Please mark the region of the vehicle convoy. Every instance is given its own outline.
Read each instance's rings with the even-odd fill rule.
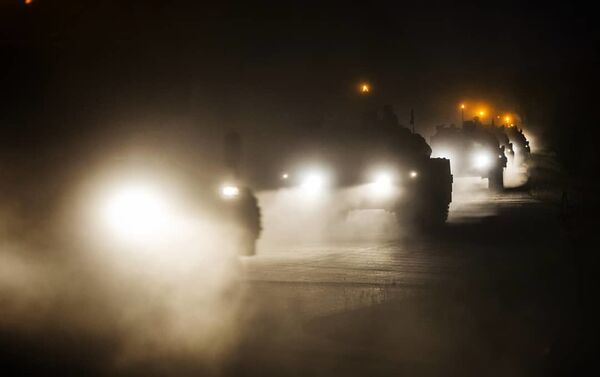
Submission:
[[[493,117],[491,125],[490,131],[494,133],[500,144],[500,145],[505,147],[505,152],[510,159],[510,162],[514,164],[519,164],[527,161],[531,152],[529,142],[524,134],[523,129],[518,127],[515,123],[510,123],[513,121],[511,116],[505,116],[501,125],[495,125]],[[498,116],[499,120],[502,117]]]
[[[509,127],[504,127],[507,135],[512,144],[515,155],[519,157],[521,161],[527,161],[531,153],[531,150],[529,142],[524,134],[523,130],[515,126]]]
[[[373,113],[363,119],[362,126],[353,131],[350,126],[343,130],[331,129],[313,133],[309,139],[294,146],[287,146],[286,158],[280,160],[277,166],[277,177],[280,187],[296,188],[309,198],[328,197],[332,198],[338,213],[343,214],[353,210],[368,209],[382,209],[393,213],[400,224],[420,229],[426,229],[441,225],[446,221],[452,196],[452,177],[448,158],[431,158],[431,149],[421,136],[400,125],[390,106],[385,106],[382,113]]]
[[[462,128],[452,126],[438,126],[430,141],[434,156],[450,158],[453,175],[460,177],[476,177],[487,178],[489,189],[494,190],[502,190],[504,185],[503,175],[504,169],[507,165],[507,158],[505,152],[506,147],[499,142],[497,137],[489,126],[484,126],[476,116],[472,121],[465,121]]]

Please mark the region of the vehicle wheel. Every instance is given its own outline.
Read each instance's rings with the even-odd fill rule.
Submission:
[[[449,212],[449,204],[445,203],[439,203],[431,202],[414,209],[411,215],[408,214],[400,209],[397,209],[394,213],[398,224],[404,227],[407,227],[413,230],[424,232],[430,232],[443,226],[447,220]]]
[[[424,230],[429,230],[436,229],[442,226],[446,221],[448,217],[449,207],[446,203],[432,203],[428,208],[423,211],[422,215],[419,219],[418,227]]]
[[[256,242],[258,239],[262,230],[261,217],[261,211],[256,196],[248,189],[246,189],[239,207],[238,208],[238,224],[241,229],[239,239],[238,245],[240,249],[240,254],[249,256],[256,254]]]
[[[504,189],[503,180],[503,168],[498,168],[491,172],[488,178],[488,187],[490,190],[497,191],[501,191]]]

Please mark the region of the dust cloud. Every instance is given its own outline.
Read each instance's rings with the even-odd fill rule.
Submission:
[[[401,232],[392,213],[381,210],[373,209],[349,210],[361,187],[350,188],[323,193],[319,196],[307,197],[301,190],[293,189],[284,189],[259,193],[259,199],[262,208],[264,232],[260,244],[301,243],[370,240],[389,240],[398,238]]]
[[[185,368],[176,374],[185,374],[186,369],[203,370],[208,374],[216,373],[233,348],[240,333],[241,307],[243,292],[239,284],[240,266],[236,251],[226,235],[233,231],[206,221],[188,222],[189,235],[156,247],[120,246],[108,239],[103,239],[84,231],[85,227],[80,218],[70,218],[55,222],[46,229],[23,229],[20,233],[31,237],[15,237],[5,231],[14,219],[5,211],[0,221],[2,231],[0,249],[0,300],[2,311],[0,318],[0,347],[16,351],[5,354],[4,359],[20,369],[67,370],[74,368],[79,372],[93,371],[100,374],[167,373],[162,368]],[[36,355],[36,363],[30,363],[31,355]]]
[[[506,168],[504,170],[504,184],[506,188],[514,188],[522,186],[526,184],[528,180],[528,163],[521,154],[516,154],[513,158],[509,158]]]
[[[41,366],[54,365],[56,360],[68,360],[82,370],[100,371],[104,374],[166,373],[185,374],[201,371],[206,375],[219,374],[236,355],[240,342],[247,340],[254,309],[250,304],[243,280],[244,266],[230,241],[232,231],[196,213],[189,213],[183,220],[185,232],[169,242],[141,246],[121,245],[86,228],[83,218],[67,214],[39,229],[19,220],[9,210],[0,211],[0,301],[2,308],[0,319],[0,346],[19,350],[7,357],[14,363],[25,363],[32,354],[42,354]],[[360,188],[355,187],[319,197],[307,197],[294,190],[282,190],[259,193],[264,229],[259,249],[259,259],[262,246],[279,243],[371,240],[376,242],[402,238],[406,234],[397,224],[393,214],[380,210],[346,211]],[[486,179],[455,179],[449,222],[468,220],[468,214],[476,214],[472,222],[495,213],[485,213],[483,204],[490,198]]]
[[[323,193],[316,197],[308,197],[299,189],[285,189],[262,192],[258,194],[262,210],[264,231],[260,241],[261,245],[274,245],[290,243],[298,244],[349,241],[388,241],[399,240],[414,236],[414,231],[398,224],[394,214],[382,209],[352,209],[354,202],[364,188],[360,187],[352,187]],[[483,217],[496,215],[488,204],[494,194],[489,191],[487,179],[476,177],[454,177],[453,198],[450,206],[449,221],[473,220],[477,221]],[[522,187],[527,181],[526,164],[516,162],[505,169],[505,184],[507,188]]]

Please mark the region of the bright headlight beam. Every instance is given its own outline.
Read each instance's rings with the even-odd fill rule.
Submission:
[[[489,153],[484,152],[480,152],[476,154],[475,154],[473,158],[473,163],[476,168],[480,169],[484,169],[489,168],[492,164],[492,159]]]
[[[376,176],[376,177],[374,181],[374,184],[381,187],[387,187],[391,185],[392,183],[392,176],[386,173],[381,173]]]
[[[320,191],[323,187],[324,183],[324,179],[321,174],[315,173],[311,173],[306,176],[302,182],[301,187],[304,190],[311,193],[315,193]]]
[[[374,176],[374,178],[370,185],[372,190],[374,194],[381,195],[385,195],[390,193],[393,189],[393,178],[391,174],[384,172],[380,172]]]
[[[237,197],[240,193],[240,191],[238,187],[233,185],[223,185],[221,188],[221,196],[226,199],[231,199]]]
[[[167,205],[160,193],[154,188],[141,185],[133,185],[124,187],[110,194],[103,206],[103,219],[105,224],[111,232],[121,238],[132,240],[151,238],[164,228],[169,221]]]

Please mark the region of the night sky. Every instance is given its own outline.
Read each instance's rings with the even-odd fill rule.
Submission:
[[[591,112],[597,79],[597,35],[591,10],[576,4],[490,2],[484,5],[443,2],[363,2],[359,4],[302,1],[237,3],[185,1],[34,1],[32,5],[2,0],[0,23],[1,73],[2,85],[0,119],[5,136],[3,144],[19,135],[29,144],[62,145],[129,129],[169,123],[171,131],[182,118],[204,129],[235,128],[247,134],[264,136],[281,131],[318,129],[334,112],[349,111],[358,82],[370,81],[379,102],[393,104],[402,122],[407,123],[410,109],[415,109],[419,131],[427,136],[435,124],[458,122],[457,104],[462,101],[486,101],[500,110],[518,112],[532,132],[547,146],[560,151],[565,160],[581,160],[580,149],[572,159],[574,146],[579,144],[579,131],[596,132]],[[584,159],[598,159],[592,153]]]

